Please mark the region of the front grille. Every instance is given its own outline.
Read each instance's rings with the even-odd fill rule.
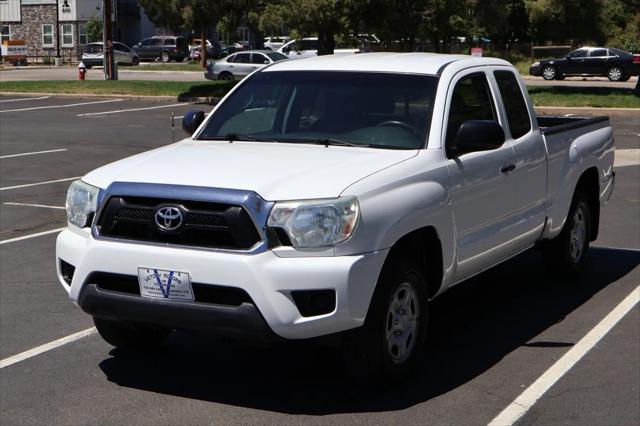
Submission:
[[[243,207],[236,205],[208,202],[164,199],[141,197],[124,197],[112,196],[106,203],[96,223],[99,235],[105,237],[135,241],[159,243],[190,247],[213,248],[236,250],[248,250],[260,241],[260,235],[249,215]],[[155,220],[156,210],[166,206],[176,207],[182,212],[183,222],[178,229],[170,231],[160,229]]]
[[[249,295],[243,290],[239,288],[197,283],[191,283],[194,295],[195,302],[231,306],[239,306],[244,303],[254,303]],[[140,296],[138,277],[130,275],[100,272],[92,272],[85,281],[85,284],[96,284],[99,289],[106,291]]]

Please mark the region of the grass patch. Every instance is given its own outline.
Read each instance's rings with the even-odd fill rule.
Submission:
[[[199,62],[177,63],[170,63],[166,64],[161,62],[157,63],[143,63],[138,66],[132,66],[120,67],[119,70],[124,71],[183,71],[200,72],[204,72],[205,70]]]
[[[223,97],[233,86],[234,82],[215,81],[200,83],[168,81],[124,80],[113,81],[97,80],[88,80],[86,81],[20,81],[0,82],[0,92],[21,92],[44,93],[75,94],[129,95],[148,96],[174,96],[179,99],[189,97]]]
[[[174,96],[179,100],[184,100],[190,97],[211,97],[216,98],[224,96],[235,83],[222,81],[191,82],[122,80],[116,81],[90,80],[88,81],[20,81],[0,82],[0,92],[21,92],[44,93],[77,94],[130,95],[155,96]],[[640,96],[635,95],[633,89],[626,88],[557,86],[529,86],[528,90],[532,97],[535,106],[634,108],[640,108]]]
[[[581,107],[625,108],[640,108],[640,96],[634,94],[634,90],[630,88],[588,87],[564,86],[528,86],[528,90],[533,100],[535,106]]]

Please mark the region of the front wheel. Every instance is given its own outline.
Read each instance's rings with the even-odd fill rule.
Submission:
[[[556,68],[553,66],[545,66],[542,70],[542,75],[545,80],[554,80],[556,77],[557,71],[556,73]]]
[[[622,69],[620,67],[614,66],[609,69],[607,73],[607,76],[610,81],[615,81],[615,82],[619,81],[623,81],[624,77],[624,73]]]
[[[135,57],[132,60],[132,66],[138,66],[140,62],[139,58]]]
[[[548,263],[552,268],[565,275],[576,277],[585,264],[588,252],[591,235],[591,212],[588,199],[583,192],[577,192],[574,196],[565,224],[560,234],[552,240],[547,242],[543,247],[545,256]]]
[[[143,350],[155,347],[161,344],[169,334],[171,330],[147,326],[117,322],[93,317],[94,323],[98,332],[103,339],[110,344],[118,348]]]
[[[426,335],[428,312],[426,285],[423,272],[417,263],[410,259],[395,258],[388,261],[383,270],[364,325],[347,333],[346,357],[350,372],[362,379],[384,380],[397,383],[407,379],[415,372],[422,357]]]

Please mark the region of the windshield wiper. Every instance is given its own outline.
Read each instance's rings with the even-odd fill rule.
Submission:
[[[273,139],[265,138],[260,138],[245,134],[230,133],[223,136],[219,136],[203,137],[199,139],[206,140],[223,140],[227,141],[231,143],[238,141],[245,141],[252,142],[250,141],[265,142],[277,142]]]
[[[368,144],[358,144],[338,139],[332,138],[321,138],[316,140],[309,140],[310,143],[314,143],[320,145],[325,145],[326,147],[330,146],[337,146],[360,147],[372,147]]]

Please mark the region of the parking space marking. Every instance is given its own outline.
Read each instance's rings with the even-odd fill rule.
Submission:
[[[617,306],[586,335],[520,395],[496,417],[488,425],[512,425],[522,417],[541,397],[581,359],[633,308],[640,302],[640,286],[638,286]]]
[[[43,208],[56,209],[60,209],[64,210],[66,208],[62,206],[41,205],[41,204],[20,203],[16,202],[6,202],[2,205],[17,206],[34,207]]]
[[[17,363],[36,356],[51,350],[67,344],[98,333],[95,327],[91,327],[91,328],[81,331],[34,348],[16,355],[0,360],[0,369],[4,368]]]
[[[51,97],[49,96],[41,96],[43,97],[27,98],[10,99],[6,100],[0,100],[0,103],[11,102],[25,101],[34,100],[38,100],[47,99]]]
[[[64,227],[61,227],[63,228],[58,228],[51,230],[41,232],[37,233],[9,239],[4,240],[0,240],[0,245],[2,245],[34,238],[51,234],[60,232],[68,228]]]
[[[66,149],[57,149],[53,150],[49,150],[34,152],[16,154],[0,156],[0,159],[12,158],[17,157],[25,156],[42,154],[59,152],[66,151],[68,150]]]
[[[138,111],[165,108],[188,105],[184,103],[176,103],[178,104],[164,105],[150,107],[146,107],[127,109],[108,111],[101,112],[87,113],[78,114],[75,116],[80,117],[102,115],[116,114],[118,113]]]
[[[17,109],[1,110],[0,109],[0,113],[25,111],[45,109],[62,108],[68,108],[72,107],[88,105],[97,104],[119,102],[124,100],[122,99],[111,99],[109,100],[95,101],[71,104],[57,105],[42,106]]]
[[[55,180],[40,182],[36,183],[26,184],[0,188],[0,191],[29,187],[42,185],[54,183],[62,182],[79,179],[83,176],[79,176],[77,177],[67,178]]]

